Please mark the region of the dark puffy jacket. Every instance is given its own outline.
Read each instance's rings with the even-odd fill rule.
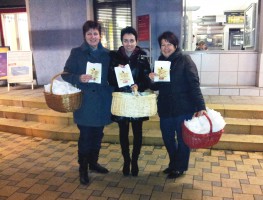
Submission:
[[[82,90],[83,94],[82,103],[81,107],[73,113],[75,123],[80,125],[87,126],[92,126],[97,127],[106,125],[112,122],[111,119],[111,107],[112,93],[113,89],[109,86],[107,78],[108,78],[108,72],[110,59],[109,54],[109,50],[106,49],[99,43],[97,50],[93,51],[85,41],[80,47],[72,49],[70,55],[65,64],[64,71],[69,73],[69,75],[63,75],[62,78],[66,81],[77,87]],[[86,70],[87,62],[96,63],[102,63],[102,71],[101,84],[93,83],[81,83],[79,79],[81,74],[86,74]]]
[[[189,55],[183,55],[179,48],[167,59],[161,55],[158,60],[171,61],[170,78],[170,82],[160,82],[152,83],[150,87],[153,90],[159,90],[158,101],[158,113],[160,117],[175,117],[186,114],[190,114],[198,111],[206,109],[204,100],[200,89],[200,85],[198,73],[196,66]]]
[[[146,54],[141,48],[137,46],[130,57],[126,56],[125,50],[123,46],[121,46],[117,52],[115,51],[111,51],[110,54],[111,59],[110,66],[109,76],[108,81],[109,79],[109,84],[114,87],[114,91],[117,92],[132,92],[131,88],[130,86],[126,86],[121,88],[118,87],[117,81],[114,69],[114,67],[118,67],[120,65],[124,65],[129,64],[132,74],[134,81],[134,83],[138,85],[138,92],[142,92],[149,88],[150,82],[148,75],[151,72],[150,65],[146,56]],[[112,118],[113,121],[128,120],[128,121],[139,120],[147,120],[148,118],[149,117],[139,118],[130,118],[114,116]]]

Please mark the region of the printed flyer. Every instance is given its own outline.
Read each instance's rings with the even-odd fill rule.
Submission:
[[[169,61],[155,61],[154,69],[154,73],[156,74],[154,78],[154,82],[170,82],[170,68],[171,62]]]
[[[101,76],[102,64],[100,63],[93,63],[87,62],[86,70],[86,74],[88,74],[92,76],[92,79],[88,82],[92,83],[96,83],[101,84]]]
[[[128,64],[123,67],[116,67],[114,68],[118,84],[119,88],[126,86],[130,86],[130,85],[134,84],[134,82],[131,71],[130,67]]]

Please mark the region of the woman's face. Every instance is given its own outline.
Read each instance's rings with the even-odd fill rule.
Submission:
[[[168,58],[170,55],[176,51],[177,46],[175,46],[167,41],[168,40],[162,39],[161,42],[161,53],[162,53],[164,57]]]
[[[135,36],[132,34],[124,34],[122,39],[122,43],[124,47],[126,52],[131,52],[129,53],[133,52],[137,44],[137,42]]]
[[[98,44],[99,43],[101,38],[100,37],[99,31],[96,29],[90,29],[86,32],[85,37],[85,39],[88,44],[92,47],[97,48]]]

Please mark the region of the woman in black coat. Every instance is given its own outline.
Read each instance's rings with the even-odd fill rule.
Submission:
[[[150,66],[145,52],[141,48],[137,46],[137,33],[135,29],[131,27],[127,27],[121,30],[121,39],[123,46],[121,46],[117,52],[112,51],[110,54],[111,58],[110,70],[109,75],[109,81],[110,85],[114,86],[116,92],[131,92],[135,90],[142,92],[149,88],[150,80],[148,76],[150,72]],[[123,158],[124,158],[123,173],[124,176],[128,176],[130,173],[130,163],[131,165],[131,173],[133,176],[137,176],[139,171],[138,164],[138,159],[140,152],[142,144],[142,125],[144,120],[148,120],[148,117],[140,118],[131,118],[119,116],[112,116],[112,120],[118,123],[119,127],[119,135]],[[134,85],[130,86],[126,86],[119,88],[117,82],[116,76],[113,68],[119,66],[123,67],[129,63],[134,81]],[[131,121],[133,133],[133,144],[132,159],[130,158],[129,141],[129,125]]]
[[[158,38],[159,45],[161,50],[161,54],[159,58],[160,61],[171,61],[170,72],[170,82],[152,82],[150,88],[153,90],[159,90],[158,101],[158,114],[160,118],[160,126],[164,143],[168,152],[170,161],[168,168],[163,171],[164,173],[168,174],[168,178],[176,178],[182,175],[188,168],[190,153],[190,149],[184,142],[182,136],[182,123],[186,120],[191,119],[195,112],[197,116],[202,116],[206,109],[205,103],[201,92],[197,68],[195,64],[192,60],[189,55],[183,55],[178,46],[180,41],[178,39],[172,32],[168,31],[161,34]],[[156,74],[150,72],[149,76],[153,81]],[[175,132],[177,137],[175,138]]]

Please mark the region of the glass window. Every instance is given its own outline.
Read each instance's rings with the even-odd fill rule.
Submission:
[[[257,13],[259,0],[229,0],[225,3],[219,0],[184,0],[184,15],[182,48],[186,51],[205,50],[256,50],[257,30],[256,23],[258,19]],[[205,47],[200,45],[205,43]]]
[[[25,13],[3,13],[1,14],[2,26],[3,34],[4,38],[4,42],[5,46],[10,46],[10,49],[14,51],[15,50],[30,50],[29,38],[28,27],[27,14]]]
[[[131,20],[131,0],[94,0],[93,4],[94,8],[95,20],[101,22],[102,28],[102,37],[101,41],[104,46],[111,50],[117,50],[122,44],[121,45],[120,35],[121,29],[127,26],[131,26],[132,21]]]

